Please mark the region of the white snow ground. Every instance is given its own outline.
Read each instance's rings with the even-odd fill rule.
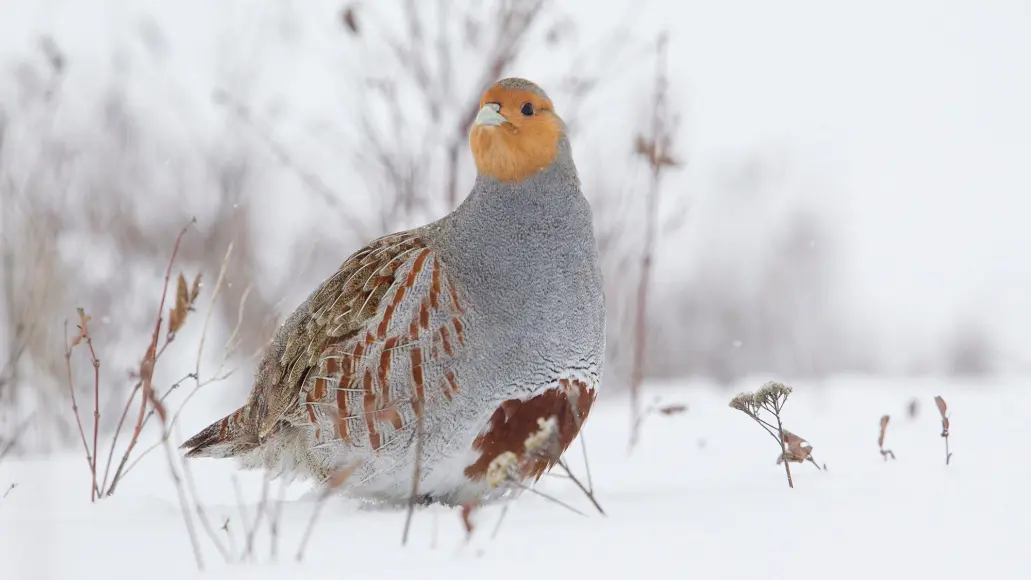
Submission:
[[[476,514],[477,531],[467,545],[458,514],[438,508],[417,511],[408,548],[400,546],[404,513],[361,510],[353,501],[331,500],[326,505],[302,564],[293,559],[313,507],[303,488],[289,489],[278,540],[278,562],[270,562],[270,537],[265,527],[256,535],[256,562],[225,564],[202,533],[206,572],[197,573],[164,456],[157,452],[146,458],[113,498],[90,505],[87,470],[81,455],[26,461],[8,461],[0,465],[0,489],[18,484],[0,503],[0,579],[145,578],[152,580],[199,578],[298,578],[395,579],[411,574],[432,578],[567,578],[571,577],[865,579],[1031,579],[1026,547],[1031,535],[1031,453],[1031,390],[1018,381],[973,383],[835,379],[823,385],[798,383],[785,412],[786,426],[812,442],[815,457],[829,469],[820,473],[810,464],[793,467],[796,489],[788,489],[782,468],[774,464],[775,444],[750,419],[726,406],[732,392],[678,386],[662,390],[664,402],[689,404],[685,415],[649,418],[638,451],[626,456],[627,413],[623,400],[603,400],[585,428],[597,494],[609,516],[599,517],[567,481],[548,477],[539,487],[586,512],[583,518],[538,497],[525,496],[512,505],[496,539],[489,538],[501,511],[494,507]],[[262,487],[259,474],[241,473],[243,508],[237,500],[228,463],[207,460],[191,463],[203,500],[217,527],[228,517],[237,551],[242,545],[240,509],[253,519]],[[946,468],[934,395],[941,394],[951,407],[953,463]],[[899,459],[885,464],[877,450],[878,419],[884,412],[893,415],[886,442]],[[919,414],[911,421],[904,412],[911,397],[919,398]],[[582,467],[578,452],[570,464]]]

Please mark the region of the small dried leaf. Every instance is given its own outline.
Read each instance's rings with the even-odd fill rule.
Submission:
[[[812,446],[802,438],[786,430],[783,430],[783,440],[787,450],[777,462],[779,464],[784,460],[801,463],[810,457],[812,450]]]
[[[943,419],[946,418],[947,410],[947,406],[944,400],[941,396],[936,396],[934,400]]]
[[[202,277],[201,273],[198,273],[195,278],[191,288],[190,293],[189,301],[191,305],[194,304],[199,296],[201,285],[201,281]]]
[[[658,412],[666,416],[681,414],[687,411],[688,407],[684,404],[671,404],[659,408]]]
[[[910,419],[914,419],[917,417],[919,410],[919,400],[916,398],[912,398],[907,407],[907,413]]]
[[[88,323],[91,321],[92,317],[86,314],[83,308],[79,307],[78,306],[77,311],[80,321],[79,325],[82,336],[88,336]]]
[[[155,361],[149,349],[148,353],[140,365],[139,376],[141,381],[145,383],[152,380],[155,365]]]
[[[341,18],[344,25],[350,32],[352,34],[356,36],[359,34],[359,27],[357,21],[356,12],[354,6],[348,6],[343,10]]]
[[[153,390],[150,390],[150,401],[158,415],[163,425],[167,423],[167,413],[166,409],[164,405],[155,395]]]
[[[169,310],[169,331],[174,334],[179,331],[186,319],[190,305],[190,294],[184,276],[180,273],[178,277],[176,300],[174,307]]]

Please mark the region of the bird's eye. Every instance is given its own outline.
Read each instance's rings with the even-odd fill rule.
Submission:
[[[522,105],[520,112],[525,116],[531,116],[534,114],[534,110],[533,105],[529,102],[527,102]]]

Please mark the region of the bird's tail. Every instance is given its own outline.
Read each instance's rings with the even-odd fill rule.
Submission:
[[[252,429],[247,428],[248,407],[244,406],[210,425],[189,439],[181,445],[179,449],[188,449],[186,457],[194,458],[198,457],[225,458],[239,456],[255,449],[259,444],[259,439]]]

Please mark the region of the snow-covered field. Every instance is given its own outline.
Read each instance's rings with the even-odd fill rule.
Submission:
[[[333,499],[326,503],[302,563],[293,559],[315,504],[301,487],[287,489],[278,536],[277,562],[271,562],[270,535],[265,526],[255,535],[253,563],[226,563],[200,531],[206,569],[198,574],[164,455],[154,452],[129,476],[113,498],[91,506],[87,471],[81,454],[0,464],[0,488],[17,484],[0,503],[0,579],[145,578],[153,580],[194,578],[399,578],[412,573],[431,578],[575,578],[580,577],[862,579],[1031,578],[1031,564],[1025,551],[1031,532],[1031,390],[1020,381],[951,382],[837,379],[822,384],[796,383],[784,414],[786,426],[812,443],[814,457],[828,469],[822,473],[810,464],[792,466],[796,489],[788,489],[773,441],[751,420],[726,405],[733,393],[700,386],[657,389],[665,402],[689,405],[684,415],[649,417],[636,453],[627,455],[628,416],[623,400],[604,399],[585,428],[594,483],[607,517],[599,516],[567,480],[545,477],[538,488],[584,511],[586,518],[536,496],[526,495],[512,504],[495,538],[490,538],[501,511],[497,506],[473,514],[476,530],[468,543],[458,513],[439,508],[417,510],[408,546],[401,547],[404,513],[366,510],[353,501]],[[238,473],[240,496],[234,491],[233,469],[227,463],[200,460],[191,465],[203,501],[217,529],[229,518],[228,534],[237,553],[246,545],[240,511],[254,519],[262,490],[260,474]],[[932,400],[937,393],[947,400],[951,416],[951,465],[945,465],[938,413]],[[883,462],[877,447],[879,417],[891,414],[886,443],[899,460]],[[914,396],[919,403],[917,416],[910,418],[906,409]],[[569,463],[582,474],[581,456],[573,451]]]

